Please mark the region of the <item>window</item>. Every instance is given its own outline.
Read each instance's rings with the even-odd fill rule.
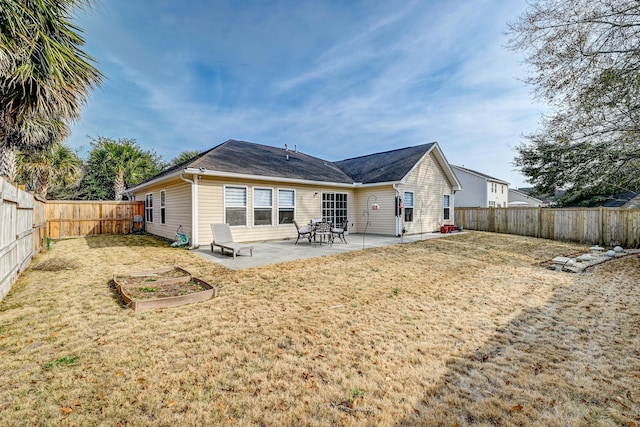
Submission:
[[[444,220],[449,220],[450,218],[450,196],[448,195],[444,195],[443,198],[444,216]]]
[[[254,188],[254,204],[253,202],[254,222],[254,226],[268,225],[272,225],[273,207],[272,189]]]
[[[347,221],[347,193],[322,193],[322,212],[323,220],[329,221],[335,224],[341,224]]]
[[[504,190],[505,186],[503,185],[501,185],[501,193],[504,194]]]
[[[153,194],[148,192],[145,196],[145,222],[149,223],[153,223]]]
[[[407,222],[413,222],[414,200],[414,193],[412,192],[404,192],[404,221]]]
[[[229,186],[225,188],[225,222],[232,226],[247,226],[247,191],[246,187],[237,187]]]
[[[294,190],[278,190],[278,224],[292,224],[295,217],[295,194]]]
[[[166,224],[166,191],[161,189],[160,194],[160,206],[161,224]]]

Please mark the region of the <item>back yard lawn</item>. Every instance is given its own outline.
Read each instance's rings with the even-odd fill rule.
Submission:
[[[240,425],[307,426],[344,425],[487,425],[569,425],[640,426],[640,257],[636,255],[607,262],[578,275],[551,271],[540,265],[554,257],[584,252],[585,247],[529,238],[472,232],[462,235],[236,271],[232,271],[148,236],[116,236],[62,241],[37,257],[0,306],[0,425],[120,425],[137,426]],[[136,311],[122,307],[111,282],[114,273],[149,270],[176,264],[219,288],[219,296],[203,303],[162,310]]]

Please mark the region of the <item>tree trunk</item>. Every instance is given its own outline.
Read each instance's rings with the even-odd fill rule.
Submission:
[[[15,146],[7,144],[3,144],[0,148],[0,176],[6,176],[10,181],[15,182],[16,178],[17,171],[16,158],[16,150]]]
[[[114,192],[115,194],[114,199],[117,201],[121,201],[122,199],[123,194],[125,190],[124,174],[120,171],[119,170],[116,174],[114,184]]]
[[[48,170],[46,171],[42,171],[40,175],[40,180],[39,178],[40,184],[39,193],[42,197],[46,199],[48,191],[49,183],[49,172]]]

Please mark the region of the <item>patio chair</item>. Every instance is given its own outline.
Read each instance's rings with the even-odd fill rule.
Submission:
[[[345,220],[340,226],[334,227],[331,228],[332,237],[332,241],[335,236],[337,236],[343,243],[347,244],[345,234],[346,231],[347,233],[348,224],[348,220]]]
[[[302,227],[304,228],[299,227],[299,226],[295,220],[293,220],[293,222],[297,230],[298,235],[295,244],[297,244],[299,239],[302,237],[307,238],[310,244],[312,238],[313,232],[313,228],[310,226]]]
[[[232,251],[234,260],[239,252],[243,250],[249,250],[252,257],[253,246],[236,242],[233,240],[230,228],[228,224],[224,223],[222,224],[211,224],[211,228],[213,236],[213,240],[211,244],[211,250],[213,253],[215,246],[220,247],[222,256],[225,250]]]

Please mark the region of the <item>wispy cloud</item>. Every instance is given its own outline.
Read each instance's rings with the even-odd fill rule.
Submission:
[[[403,3],[399,9],[394,2],[318,5],[302,2],[288,9],[257,2],[241,8],[233,2],[218,1],[215,7],[200,2],[191,9],[164,1],[144,5],[146,16],[131,18],[141,5],[112,0],[108,12],[95,13],[84,22],[90,46],[110,78],[94,95],[71,139],[75,146],[86,144],[86,134],[137,138],[144,147],[152,148],[168,159],[184,150],[205,149],[232,137],[272,145],[295,144],[306,153],[333,160],[438,140],[452,163],[462,163],[520,185],[524,179],[512,171],[513,151],[509,148],[517,144],[521,133],[533,131],[541,106],[532,103],[526,87],[516,78],[523,75],[516,57],[502,48],[507,20],[513,20],[526,3],[492,0],[458,3],[440,1]],[[118,20],[125,11],[130,18]]]

